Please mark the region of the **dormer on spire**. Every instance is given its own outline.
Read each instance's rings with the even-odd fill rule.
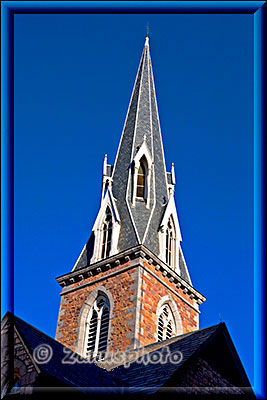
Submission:
[[[133,170],[132,183],[133,186],[132,191],[132,206],[135,206],[137,200],[143,199],[146,203],[146,207],[149,208],[150,204],[150,198],[151,174],[152,167],[153,161],[150,152],[146,143],[146,135],[144,135],[144,139],[143,143],[137,152],[132,162],[133,167],[132,172]],[[140,184],[140,172],[141,170],[143,177],[141,177],[141,180],[143,180],[143,195],[141,196],[138,195],[138,179]]]

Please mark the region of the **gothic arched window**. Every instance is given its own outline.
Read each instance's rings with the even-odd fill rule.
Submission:
[[[166,230],[166,263],[171,266],[174,267],[175,261],[175,234],[173,225],[172,218],[169,218],[169,219]]]
[[[150,204],[151,186],[151,174],[153,161],[152,160],[151,155],[146,143],[145,137],[142,145],[137,147],[137,152],[134,157],[131,164],[132,168],[132,206],[135,207],[136,201],[140,201],[145,203],[146,208],[149,208]]]
[[[94,302],[92,307],[88,315],[86,323],[86,329],[85,342],[84,353],[85,357],[90,357],[94,358],[98,356],[101,360],[103,358],[107,349],[109,322],[110,306],[109,301],[107,297],[103,295],[99,295]]]
[[[175,335],[175,329],[174,318],[171,310],[168,304],[164,304],[161,309],[159,313],[158,322],[158,326],[157,337],[158,341],[160,341],[168,339]]]
[[[141,162],[139,168],[138,167],[137,180],[137,190],[136,194],[138,198],[142,198],[145,199],[145,195],[146,175],[146,169],[144,163],[145,162]]]
[[[111,247],[112,231],[112,218],[111,211],[109,207],[107,207],[105,221],[104,219],[103,228],[103,232],[102,247],[101,258],[105,258],[109,256],[110,254]]]

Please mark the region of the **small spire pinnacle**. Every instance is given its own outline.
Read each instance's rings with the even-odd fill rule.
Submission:
[[[171,171],[172,183],[175,184],[176,183],[175,178],[175,176],[174,163],[172,163]]]
[[[103,165],[103,174],[106,175],[107,173],[107,155],[106,153],[104,158]]]

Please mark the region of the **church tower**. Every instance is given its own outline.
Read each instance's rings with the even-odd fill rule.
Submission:
[[[181,246],[182,238],[174,198],[175,176],[173,164],[170,173],[166,171],[149,47],[149,37],[146,38],[114,166],[107,163],[107,155],[104,159],[103,171],[101,205],[90,236],[71,272],[56,278],[62,289],[56,336],[57,340],[82,356],[96,356],[100,353],[130,350],[198,329],[199,305],[206,299],[192,285]]]

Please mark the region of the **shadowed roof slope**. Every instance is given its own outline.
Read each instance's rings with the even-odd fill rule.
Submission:
[[[179,378],[186,368],[194,363],[197,357],[201,356],[214,368],[215,372],[219,374],[226,380],[228,380],[230,387],[242,388],[246,396],[254,398],[249,381],[229,334],[225,324],[220,322],[220,324],[185,334],[160,342],[152,344],[128,353],[129,363],[116,367],[115,364],[103,363],[102,366],[108,368],[113,368],[113,376],[123,380],[128,389],[128,393],[135,393],[137,392],[149,394],[156,393],[160,388],[165,387],[174,388],[179,387]],[[156,362],[160,358],[163,362]]]
[[[70,350],[65,348],[62,344],[15,316],[8,312],[3,319],[3,325],[7,318],[11,326],[15,327],[33,360],[34,350],[39,346],[44,344],[50,346],[52,353],[51,359],[46,363],[37,365],[43,373],[62,382],[62,386],[76,388],[83,392],[88,393],[102,388],[105,394],[132,393],[155,394],[164,388],[171,388],[175,391],[179,389],[179,378],[184,371],[194,363],[197,357],[201,357],[214,369],[215,373],[221,374],[225,381],[231,382],[230,386],[234,389],[240,387],[248,398],[255,398],[248,379],[231,339],[225,324],[221,323],[217,325],[185,334],[146,346],[127,353],[128,360],[133,361],[117,367],[108,361],[101,363],[84,362],[87,361]],[[61,361],[75,359],[75,364]],[[162,355],[161,362],[157,362],[159,354]]]
[[[107,372],[105,370],[101,369],[93,363],[86,363],[76,362],[72,364],[66,360],[76,359],[77,354],[68,349],[67,354],[64,350],[65,347],[59,342],[45,334],[11,313],[5,314],[14,325],[18,331],[31,356],[33,357],[34,351],[38,346],[45,345],[50,346],[52,353],[51,359],[47,363],[38,364],[38,367],[44,372],[52,376],[61,381],[63,385],[79,388],[82,390],[86,391],[86,388],[97,387],[109,387],[112,394],[112,388],[120,386],[119,382]]]

